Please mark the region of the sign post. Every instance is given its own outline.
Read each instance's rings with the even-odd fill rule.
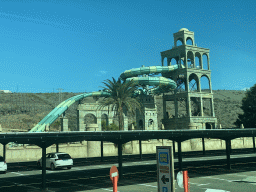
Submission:
[[[174,170],[173,151],[172,146],[158,146],[156,147],[157,163],[157,176],[158,188],[158,192],[175,192],[174,179]]]
[[[112,180],[113,186],[113,192],[117,192],[117,184],[119,176],[118,170],[116,166],[112,166],[110,170],[110,179]]]

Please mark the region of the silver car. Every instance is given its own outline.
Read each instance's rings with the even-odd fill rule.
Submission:
[[[5,173],[6,173],[7,169],[7,164],[3,157],[1,155],[0,157],[0,172]]]
[[[50,153],[46,154],[46,168],[51,168],[49,169],[53,170],[57,168],[61,168],[66,167],[70,170],[73,165],[73,160],[69,154],[65,153],[64,153],[58,152],[60,153]],[[37,166],[41,168],[42,166],[42,158],[37,161]]]

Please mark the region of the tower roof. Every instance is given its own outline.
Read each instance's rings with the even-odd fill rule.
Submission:
[[[178,31],[190,31],[186,28],[182,28]]]

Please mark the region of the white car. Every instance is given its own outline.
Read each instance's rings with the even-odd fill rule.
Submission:
[[[7,169],[7,164],[3,157],[1,155],[0,158],[0,172],[6,173]]]
[[[53,169],[58,168],[66,167],[70,170],[73,165],[73,160],[69,154],[65,153],[64,153],[58,152],[60,153],[50,153],[46,154],[46,168],[51,168],[51,170],[55,170]],[[42,158],[37,161],[37,165],[38,167],[42,167]]]

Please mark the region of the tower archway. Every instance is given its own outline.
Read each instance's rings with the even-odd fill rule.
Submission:
[[[88,125],[89,124],[97,124],[97,119],[95,115],[91,113],[89,113],[85,115],[84,120],[84,124]]]
[[[209,70],[208,61],[208,56],[205,54],[203,54],[203,69],[205,70]]]
[[[187,37],[186,41],[186,45],[193,45],[193,40],[189,37]]]

